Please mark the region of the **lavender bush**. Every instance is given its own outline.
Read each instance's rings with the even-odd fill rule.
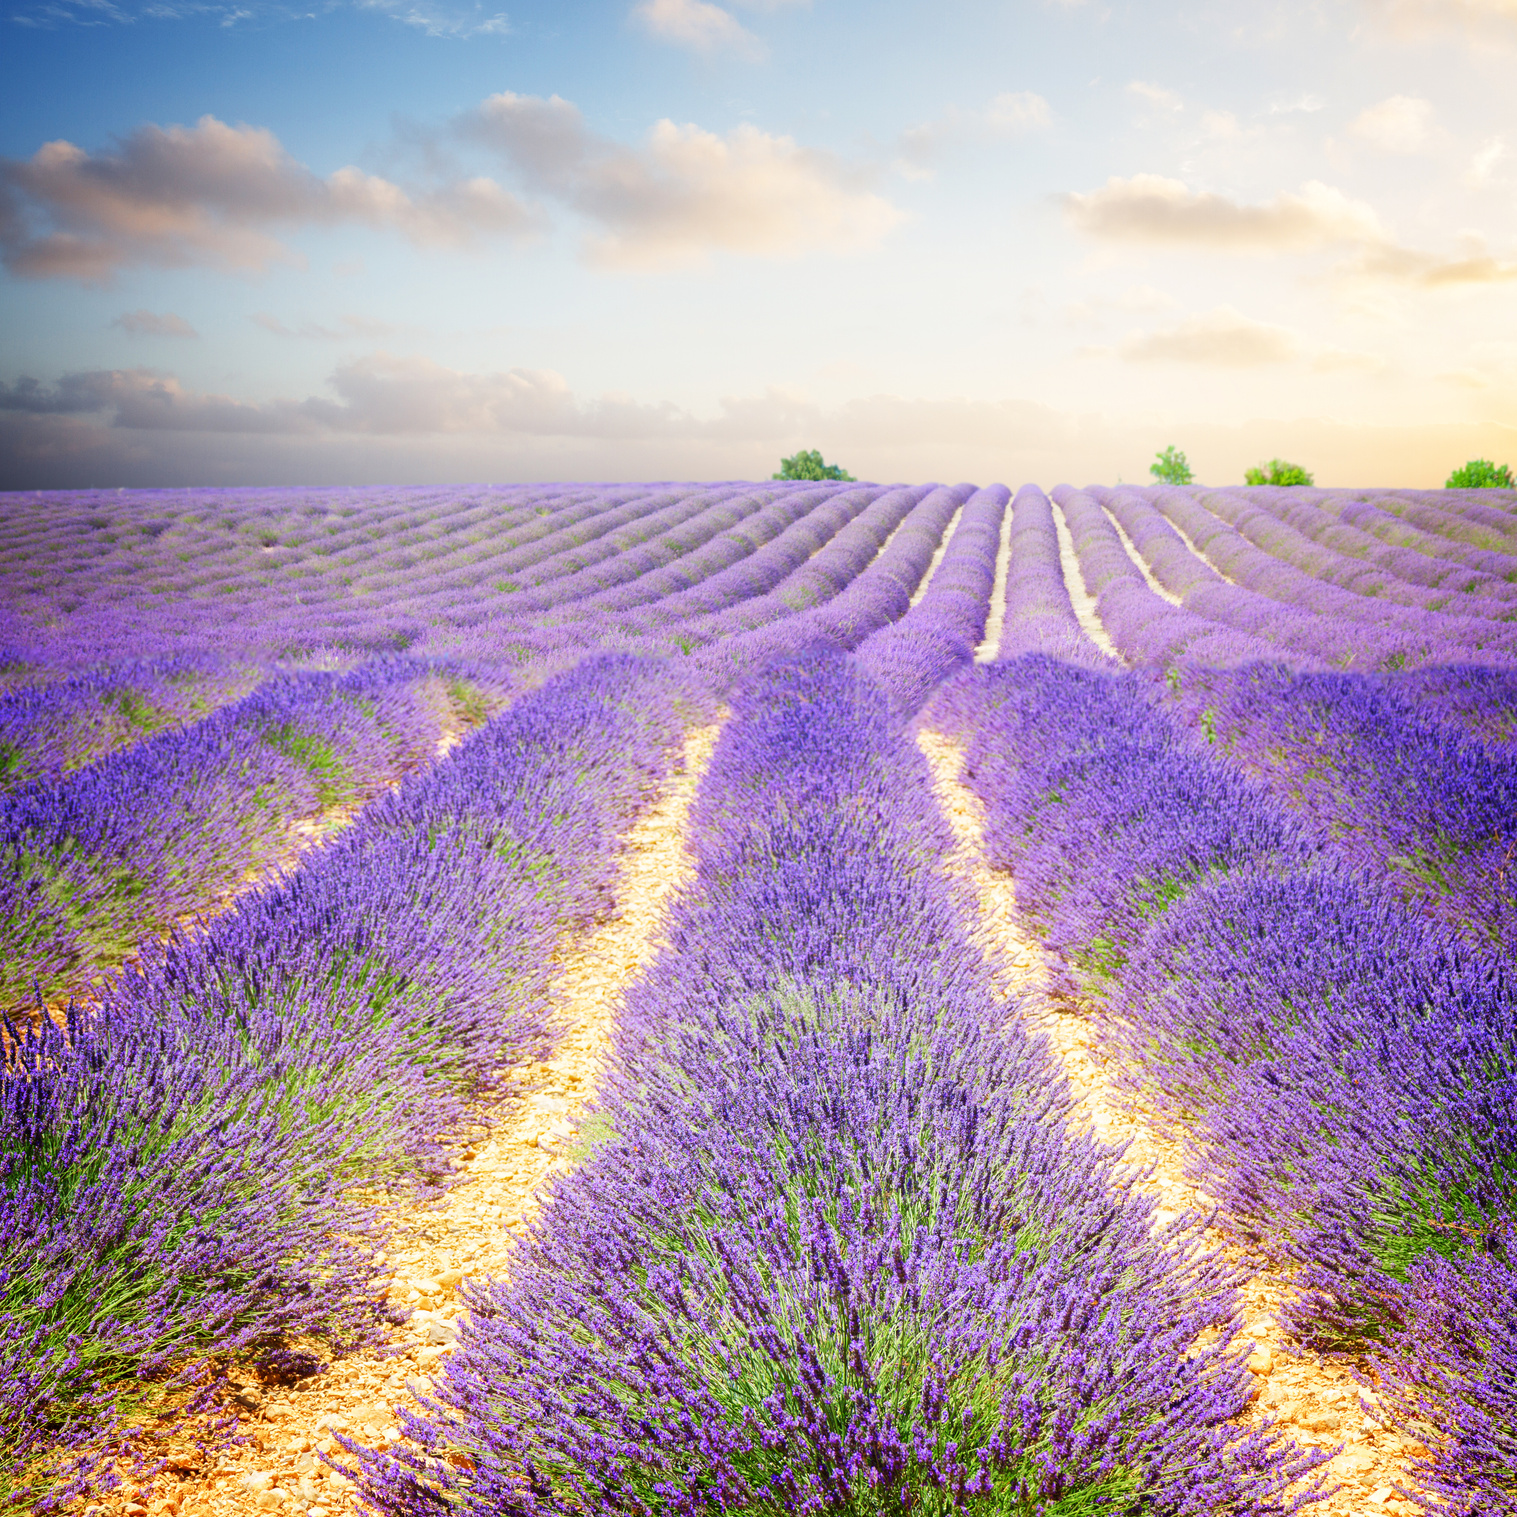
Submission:
[[[157,948],[106,993],[99,1011],[32,1032],[9,1028],[0,1105],[0,1450],[16,1470],[73,1443],[95,1448],[117,1402],[140,1400],[157,1376],[187,1377],[202,1356],[273,1345],[293,1331],[341,1344],[373,1328],[375,1306],[365,1293],[379,1220],[351,1198],[365,1187],[437,1182],[448,1166],[438,1139],[466,1121],[465,1099],[505,1062],[544,1051],[553,1026],[551,950],[603,910],[619,837],[667,765],[683,719],[677,690],[656,667],[603,658],[529,696],[470,739],[454,756],[373,805],[335,847],[216,921],[204,935]]]
[[[1195,1221],[1153,1231],[1152,1204],[1115,1178],[1112,1152],[1063,1132],[1065,1095],[1043,1049],[1005,1025],[951,888],[929,861],[947,834],[927,803],[922,761],[898,734],[887,705],[833,656],[818,652],[784,664],[744,688],[698,800],[699,884],[677,912],[669,952],[631,995],[618,1040],[618,1072],[591,1160],[562,1184],[507,1280],[481,1290],[426,1416],[406,1420],[420,1453],[388,1455],[352,1447],[370,1501],[386,1512],[1020,1511],[1279,1512],[1301,1506],[1282,1491],[1314,1461],[1232,1422],[1245,1396],[1229,1332],[1198,1352],[1201,1330],[1231,1317],[1225,1270],[1195,1250]]]

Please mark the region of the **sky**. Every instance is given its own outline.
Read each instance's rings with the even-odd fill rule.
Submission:
[[[1179,4],[1033,0],[0,0],[0,488],[767,477],[796,448],[816,448],[863,479],[1088,483],[1143,480],[1158,448],[1179,446],[1204,483],[1241,482],[1245,468],[1277,455],[1305,465],[1322,485],[1436,486],[1468,457],[1517,462],[1517,0],[1208,0]]]

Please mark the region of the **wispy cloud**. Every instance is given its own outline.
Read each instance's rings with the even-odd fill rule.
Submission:
[[[1517,262],[1495,257],[1476,234],[1464,234],[1461,253],[1430,253],[1397,243],[1368,205],[1316,180],[1302,186],[1297,194],[1282,193],[1260,205],[1249,205],[1154,174],[1136,174],[1130,179],[1110,179],[1098,191],[1062,196],[1066,214],[1077,231],[1115,243],[1192,249],[1198,252],[1284,253],[1336,247],[1345,250],[1337,272],[1345,281],[1381,281],[1438,291],[1512,282],[1517,278]]]
[[[1341,279],[1391,282],[1434,290],[1517,281],[1517,263],[1491,255],[1478,235],[1465,233],[1461,252],[1441,255],[1397,244],[1371,207],[1315,180],[1293,193],[1284,192],[1263,204],[1248,204],[1211,192],[1192,191],[1183,182],[1155,175],[1138,175],[1129,179],[1113,178],[1098,191],[1061,197],[1070,223],[1082,233],[1113,242],[1212,252],[1275,254],[1339,247],[1346,255],[1336,268]]]
[[[1450,30],[1463,33],[1478,41],[1511,41],[1517,37],[1517,0],[1366,0],[1367,7],[1376,18],[1396,31],[1418,33],[1434,30]]]
[[[595,227],[587,246],[593,261],[610,267],[661,267],[690,262],[716,251],[772,256],[857,249],[874,243],[903,219],[900,211],[872,189],[873,172],[744,123],[723,135],[665,119],[656,123],[642,144],[631,147],[591,132],[577,107],[566,100],[501,93],[456,123],[459,131],[494,150],[512,166],[530,188],[575,210]]]
[[[1184,110],[1184,101],[1177,93],[1154,83],[1134,80],[1127,85],[1127,93],[1139,101],[1148,109],[1165,115],[1177,115]]]
[[[1390,153],[1407,154],[1418,152],[1426,146],[1429,140],[1433,117],[1433,106],[1427,99],[1397,94],[1364,110],[1351,122],[1348,129],[1352,135],[1376,148]]]
[[[706,54],[728,51],[756,60],[766,56],[764,44],[728,11],[705,0],[641,0],[633,9],[633,17],[642,28],[660,39]]]
[[[250,315],[251,322],[262,330],[277,337],[307,340],[334,341],[376,340],[394,336],[408,329],[386,322],[355,314],[344,314],[337,317],[335,324],[326,324],[305,320],[291,327],[270,312],[257,312]]]
[[[1349,242],[1385,241],[1385,232],[1370,206],[1318,181],[1307,182],[1298,193],[1283,192],[1267,203],[1250,205],[1213,192],[1194,191],[1181,181],[1149,173],[1126,178],[1114,177],[1096,192],[1067,194],[1062,198],[1069,221],[1084,234],[1115,241],[1238,251],[1274,252]]]
[[[937,118],[906,129],[896,141],[896,167],[914,177],[924,176],[931,165],[956,142],[1019,137],[1049,128],[1054,118],[1049,103],[1044,96],[1030,91],[998,93],[981,109],[950,106]]]
[[[1165,329],[1132,334],[1117,347],[1118,356],[1130,362],[1173,362],[1230,368],[1252,367],[1283,362],[1297,357],[1303,349],[1300,338],[1288,329],[1251,319],[1229,306],[1223,306]]]
[[[47,143],[28,160],[0,159],[0,248],[11,273],[32,277],[67,277],[104,284],[124,265],[211,266],[258,271],[277,261],[296,261],[271,228],[355,223],[399,232],[420,245],[459,245],[485,235],[522,233],[533,228],[533,218],[522,204],[489,178],[462,179],[414,196],[394,183],[348,166],[321,178],[289,155],[270,131],[204,117],[193,127],[147,125],[135,130],[114,149],[92,154],[64,140]]]
[[[1477,189],[1483,187],[1490,179],[1496,167],[1509,153],[1504,138],[1497,136],[1488,140],[1474,153],[1462,178],[1467,188]]]
[[[191,324],[183,318],[173,313],[154,313],[144,308],[118,315],[111,324],[131,335],[182,338],[195,338],[200,335]]]
[[[284,0],[250,0],[246,5],[230,0],[77,0],[34,0],[30,7],[11,13],[11,22],[34,29],[165,23],[191,20],[214,21],[227,30],[246,23],[309,22],[312,16],[310,9]],[[354,9],[382,14],[432,37],[459,40],[509,36],[513,30],[507,13],[488,9],[476,0],[351,0]],[[337,8],[332,0],[324,0],[323,11]]]

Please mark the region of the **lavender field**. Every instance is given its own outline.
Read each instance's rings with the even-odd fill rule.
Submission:
[[[64,1510],[134,1517],[674,1514],[1517,1514],[1517,492],[887,485],[779,482],[35,493],[0,497],[0,1012],[0,1454],[9,1511]]]

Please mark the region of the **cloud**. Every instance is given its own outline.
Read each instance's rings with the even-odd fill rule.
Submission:
[[[910,177],[927,177],[928,167],[955,141],[1020,136],[1045,129],[1052,124],[1052,114],[1048,101],[1036,92],[999,92],[982,110],[951,106],[938,118],[907,129],[897,140],[895,167]]]
[[[1509,39],[1517,19],[1517,0],[1368,0],[1369,9],[1394,31],[1414,34],[1440,30],[1461,31],[1476,40]]]
[[[1517,282],[1517,261],[1499,259],[1483,251],[1473,250],[1460,255],[1446,257],[1389,244],[1366,249],[1349,265],[1347,271],[1361,277],[1390,281],[1432,289],[1454,289]]]
[[[520,369],[476,374],[450,369],[424,358],[403,358],[380,353],[339,365],[328,381],[337,398],[278,399],[260,404],[186,389],[175,376],[145,368],[69,373],[50,388],[29,377],[0,387],[0,410],[41,415],[96,415],[115,428],[138,431],[280,434],[355,433],[389,435],[479,433],[522,433],[541,436],[625,436],[662,432],[678,425],[683,414],[670,405],[648,406],[613,396],[585,403],[573,395],[563,377],[551,371]]]
[[[458,130],[493,149],[511,164],[531,188],[576,210],[596,228],[587,245],[592,261],[611,267],[667,267],[693,262],[715,251],[787,257],[814,251],[849,251],[873,244],[903,219],[901,211],[869,188],[870,174],[847,166],[830,155],[743,123],[724,135],[665,119],[657,122],[642,145],[628,146],[591,133],[577,107],[563,99],[500,93],[459,121]]]
[[[1314,113],[1324,109],[1326,102],[1319,96],[1310,93],[1297,96],[1278,98],[1269,105],[1268,110],[1270,114]]]
[[[270,228],[357,224],[393,230],[422,245],[460,245],[483,235],[522,233],[534,224],[528,210],[489,178],[462,179],[415,196],[386,180],[347,166],[323,179],[292,158],[270,131],[204,116],[193,127],[144,125],[122,140],[115,149],[92,154],[64,140],[46,143],[28,160],[0,158],[0,249],[9,272],[28,277],[66,277],[106,284],[122,266],[205,266],[254,271],[294,257]]]
[[[1386,235],[1371,207],[1317,181],[1307,182],[1297,194],[1283,193],[1261,206],[1244,204],[1216,193],[1193,191],[1180,181],[1149,173],[1126,178],[1112,177],[1103,188],[1086,194],[1070,193],[1062,197],[1067,216],[1078,231],[1115,241],[1191,247],[1207,250],[1276,252],[1347,242],[1383,241]]]
[[[1127,92],[1153,110],[1172,115],[1180,113],[1184,108],[1184,101],[1177,93],[1158,85],[1143,81],[1132,81],[1127,86]]]
[[[1431,102],[1421,98],[1397,94],[1364,110],[1351,122],[1348,130],[1357,137],[1382,151],[1400,154],[1419,152],[1428,142],[1433,113]]]
[[[1498,164],[1507,154],[1508,150],[1503,138],[1498,136],[1490,139],[1474,154],[1463,176],[1463,181],[1467,188],[1477,189],[1486,184]]]
[[[729,51],[754,60],[762,58],[766,51],[762,43],[729,12],[705,0],[641,0],[633,9],[633,17],[646,31],[659,38],[704,54]]]
[[[1229,111],[1208,111],[1203,113],[1201,120],[1201,130],[1206,137],[1216,139],[1231,139],[1243,136],[1244,132],[1235,114]]]
[[[1130,179],[1114,178],[1096,192],[1063,196],[1066,215],[1078,231],[1112,241],[1186,248],[1204,252],[1275,253],[1310,250],[1335,245],[1347,250],[1336,271],[1341,280],[1390,282],[1430,289],[1456,289],[1517,281],[1517,263],[1492,256],[1476,234],[1463,234],[1464,252],[1445,256],[1396,244],[1369,206],[1317,181],[1306,183],[1298,194],[1282,193],[1265,204],[1244,204],[1214,193],[1191,191],[1183,182],[1154,175],[1137,175]]]
[[[156,314],[144,308],[117,316],[111,324],[132,335],[189,338],[199,337],[198,332],[183,318],[172,313]]]
[[[272,335],[283,338],[347,341],[362,339],[376,339],[393,336],[405,330],[414,330],[355,314],[346,314],[338,316],[336,326],[306,321],[292,328],[271,313],[258,311],[248,318],[257,326]]]
[[[469,40],[485,36],[511,36],[514,30],[505,12],[488,12],[479,4],[449,5],[436,0],[357,0],[357,8],[385,14],[434,38]]]
[[[255,0],[246,6],[223,0],[143,0],[139,3],[116,4],[113,0],[40,0],[29,9],[12,13],[10,20],[27,28],[54,30],[64,26],[92,27],[197,20],[216,20],[223,29],[232,29],[247,20],[262,24],[313,20],[312,10],[277,0]],[[511,35],[513,29],[506,13],[489,11],[474,0],[352,0],[354,9],[383,14],[430,37],[457,40]],[[322,13],[338,8],[339,0],[323,0]]]
[[[1222,367],[1250,367],[1286,361],[1298,356],[1301,349],[1300,339],[1288,329],[1256,321],[1225,305],[1167,329],[1130,335],[1118,347],[1119,356],[1130,362],[1166,361]]]
[[[1004,92],[997,94],[983,112],[983,119],[987,127],[994,131],[1018,133],[1046,128],[1051,122],[1051,112],[1047,99],[1033,92]]]
[[[1368,373],[1383,373],[1389,366],[1387,360],[1381,355],[1330,346],[1319,350],[1312,359],[1311,368],[1316,372],[1331,372],[1354,371]]]

